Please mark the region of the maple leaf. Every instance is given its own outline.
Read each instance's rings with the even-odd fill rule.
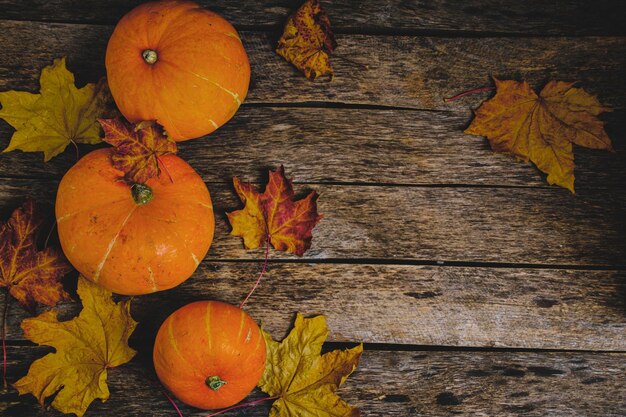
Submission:
[[[112,119],[98,119],[105,133],[104,141],[114,146],[115,150],[112,155],[112,162],[114,167],[124,172],[126,180],[135,183],[146,183],[148,179],[160,176],[159,156],[169,154],[175,154],[177,150],[176,143],[164,134],[163,129],[154,122],[143,122],[132,124],[120,118]]]
[[[289,417],[293,416],[306,417],[353,417],[360,416],[360,411],[350,406],[335,393],[353,371],[357,368],[363,349],[362,344],[354,348],[342,351],[336,350],[320,355],[323,344],[328,334],[325,318],[322,316],[306,319],[298,312],[292,331],[281,343],[275,342],[267,332],[262,331],[267,347],[267,359],[265,372],[258,385],[260,389],[269,395],[279,397],[274,401],[269,417]]]
[[[27,199],[22,207],[16,209],[6,223],[0,221],[0,287],[8,287],[10,294],[14,297],[25,307],[30,310],[34,309],[35,302],[51,306],[64,299],[69,299],[69,295],[64,291],[60,279],[73,269],[59,250],[49,247],[43,250],[38,250],[36,240],[43,222],[35,207],[33,199]]]
[[[31,366],[27,375],[14,384],[20,395],[32,393],[43,407],[46,397],[56,395],[51,406],[64,413],[73,413],[79,416],[83,416],[91,402],[97,398],[106,401],[109,397],[109,390],[106,383],[107,369],[119,366],[131,360],[136,352],[128,346],[128,340],[137,324],[130,315],[130,299],[116,304],[111,298],[112,293],[80,276],[78,283],[78,292],[84,308],[76,318],[63,322],[58,322],[56,310],[47,311],[37,317],[24,319],[22,325],[26,338],[38,344],[54,347],[56,351],[36,360]]]
[[[0,117],[16,129],[7,148],[2,152],[7,152],[18,149],[27,152],[44,151],[44,160],[47,161],[62,152],[71,142],[76,143],[94,144],[100,142],[100,129],[96,119],[103,115],[108,101],[106,82],[102,80],[98,85],[90,83],[80,89],[76,88],[73,74],[66,69],[65,58],[54,59],[53,65],[43,68],[40,78],[40,94],[15,91],[0,92]]]
[[[330,21],[327,15],[321,7],[318,0],[306,0],[304,4],[287,19],[283,34],[279,40],[276,52],[304,73],[306,77],[312,79],[324,75],[334,75],[329,56],[337,46],[334,35],[330,27]]]
[[[275,171],[269,171],[269,181],[263,194],[258,193],[251,183],[242,183],[237,177],[233,177],[234,187],[239,197],[245,205],[242,210],[226,213],[232,226],[232,235],[243,237],[245,249],[256,249],[268,240],[276,250],[291,252],[301,257],[311,245],[312,230],[322,217],[317,212],[317,202],[318,195],[314,190],[303,199],[294,202],[294,194],[291,180],[286,179],[283,165]]]
[[[475,112],[475,117],[465,133],[487,137],[494,151],[512,154],[525,161],[530,160],[542,171],[548,175],[547,180],[549,184],[556,184],[574,192],[574,159],[572,143],[585,147],[612,151],[611,141],[604,130],[604,123],[596,116],[611,109],[602,106],[596,98],[582,89],[573,87],[574,83],[555,81],[549,82],[538,95],[532,90],[527,82],[501,81],[494,78],[497,91],[495,96],[481,105]]]

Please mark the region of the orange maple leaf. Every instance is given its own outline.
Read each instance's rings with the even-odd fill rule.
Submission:
[[[262,194],[256,191],[251,183],[242,183],[237,177],[233,178],[235,190],[245,206],[242,210],[226,213],[232,226],[232,235],[243,237],[245,249],[254,249],[260,247],[267,239],[276,250],[285,251],[301,256],[311,247],[312,230],[322,217],[317,212],[317,202],[318,195],[314,190],[303,199],[294,202],[294,194],[291,181],[285,177],[283,165],[275,171],[270,171],[268,183],[265,190]]]
[[[10,294],[14,297],[26,308],[32,309],[36,303],[53,306],[61,300],[69,299],[69,295],[64,291],[60,279],[73,269],[59,250],[49,247],[41,251],[37,250],[36,238],[43,222],[35,209],[35,205],[33,199],[29,199],[20,207],[15,210],[7,222],[0,222],[0,287],[8,287]]]
[[[125,173],[125,179],[130,182],[137,183],[145,183],[148,179],[160,176],[159,156],[177,153],[177,148],[175,142],[164,134],[162,128],[153,122],[143,122],[132,124],[120,118],[112,119],[98,119],[105,133],[104,141],[114,146],[115,150],[112,154],[112,162],[114,167]]]
[[[329,56],[337,46],[335,38],[330,26],[330,21],[327,14],[322,9],[318,0],[307,0],[300,8],[288,18],[283,34],[279,40],[276,52],[305,74],[307,78],[313,79],[319,76],[326,75],[333,77],[333,70],[330,64]]]
[[[527,82],[501,81],[494,78],[497,91],[495,96],[483,103],[475,112],[475,118],[465,132],[474,135],[486,136],[495,152],[509,153],[525,161],[531,161],[542,171],[548,175],[547,180],[549,184],[556,184],[574,192],[574,159],[572,143],[585,147],[612,151],[611,142],[604,129],[604,123],[596,116],[611,109],[601,105],[597,98],[589,94],[582,89],[573,87],[574,83],[551,81],[544,87],[539,95],[532,90]]]

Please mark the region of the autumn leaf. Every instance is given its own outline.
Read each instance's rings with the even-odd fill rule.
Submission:
[[[61,300],[68,299],[68,295],[63,289],[60,279],[73,269],[60,250],[49,247],[43,250],[38,250],[36,240],[41,228],[43,220],[35,208],[35,202],[29,198],[22,207],[15,209],[7,222],[0,222],[0,287],[7,287],[10,293],[14,297],[25,307],[32,311],[36,303],[53,306]]]
[[[98,119],[105,133],[104,141],[114,146],[115,150],[112,156],[112,162],[114,167],[124,172],[126,180],[135,183],[146,183],[148,179],[160,176],[159,156],[177,153],[177,148],[175,142],[164,134],[163,129],[154,122],[141,122],[133,125],[120,117],[112,119]]]
[[[322,217],[317,212],[317,202],[318,194],[314,191],[310,193],[303,199],[294,202],[294,194],[291,181],[285,177],[283,165],[275,171],[270,171],[268,184],[263,194],[256,191],[251,183],[242,183],[237,177],[233,178],[235,190],[245,206],[242,210],[226,213],[232,226],[232,235],[243,237],[245,249],[254,249],[259,247],[268,240],[276,250],[290,252],[300,256],[311,246],[312,230]]]
[[[353,371],[357,368],[363,349],[362,344],[352,349],[331,351],[320,356],[322,347],[328,333],[324,316],[306,319],[298,312],[292,332],[280,343],[274,341],[268,333],[263,331],[267,349],[267,359],[265,372],[258,385],[260,389],[272,397],[277,396],[272,406],[270,417],[353,417],[360,416],[360,411],[350,406],[335,393]]]
[[[105,80],[101,81],[98,85],[90,83],[80,89],[76,88],[73,74],[66,69],[65,58],[55,59],[53,64],[42,70],[40,80],[40,94],[15,91],[0,92],[0,117],[16,129],[7,148],[2,152],[9,152],[17,149],[27,152],[44,152],[44,160],[47,161],[60,153],[71,143],[94,144],[100,142],[100,128],[96,119],[103,116],[109,99]]]
[[[283,34],[279,40],[276,52],[301,71],[310,79],[325,75],[334,75],[329,56],[337,46],[334,35],[330,27],[330,21],[327,15],[321,7],[318,0],[307,0],[300,8],[288,18]]]
[[[119,366],[131,360],[136,352],[128,346],[128,340],[137,325],[130,315],[130,300],[117,303],[113,302],[110,292],[80,276],[78,283],[78,293],[84,306],[77,318],[63,322],[58,322],[56,310],[47,311],[37,317],[24,319],[22,323],[22,328],[27,338],[38,344],[54,347],[56,351],[36,360],[31,366],[27,375],[14,384],[20,395],[30,393],[37,397],[42,407],[46,398],[56,394],[51,406],[64,413],[73,413],[79,416],[83,416],[91,402],[97,398],[106,401],[109,397],[109,390],[107,384],[107,369]]]
[[[464,133],[486,136],[495,152],[509,153],[525,161],[531,161],[542,171],[548,175],[547,180],[549,184],[556,184],[574,192],[574,159],[572,144],[597,149],[612,150],[611,142],[604,129],[604,123],[596,116],[610,110],[600,104],[597,99],[582,89],[573,87],[574,83],[555,81],[549,82],[538,95],[532,90],[527,82],[505,81],[494,79],[497,90],[496,95],[482,104],[475,112],[475,118]]]

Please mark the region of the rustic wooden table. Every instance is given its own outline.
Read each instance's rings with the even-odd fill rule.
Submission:
[[[253,74],[249,96],[233,120],[209,138],[182,144],[180,152],[205,179],[216,207],[216,235],[212,248],[195,275],[178,288],[133,300],[133,314],[140,324],[130,343],[140,352],[130,364],[109,372],[110,401],[91,404],[87,416],[175,416],[174,411],[160,391],[152,370],[151,347],[157,327],[169,313],[192,300],[215,299],[237,304],[247,292],[261,267],[263,250],[245,251],[239,238],[231,236],[224,212],[241,207],[231,185],[231,176],[263,183],[268,169],[284,163],[300,194],[314,188],[320,192],[319,209],[325,218],[314,231],[313,246],[302,259],[271,251],[268,275],[245,309],[277,338],[286,334],[297,310],[307,316],[326,314],[330,329],[329,348],[366,343],[361,365],[340,393],[367,416],[507,416],[626,416],[626,197],[624,181],[626,170],[626,35],[624,2],[603,0],[517,1],[388,0],[323,2],[337,35],[334,82],[309,81],[272,51],[284,22],[299,0],[202,1],[234,23],[241,34],[250,59]],[[491,93],[480,93],[446,104],[442,98],[491,83],[490,76],[528,80],[536,89],[549,79],[574,80],[616,110],[604,118],[617,153],[576,149],[577,196],[548,184],[536,168],[492,153],[485,139],[462,134],[474,108]],[[80,85],[104,75],[104,48],[117,20],[140,1],[1,0],[0,5],[0,91],[15,89],[37,92],[39,71],[56,57],[65,56]],[[41,155],[16,152],[0,155],[0,208],[3,220],[28,195],[52,207],[58,181],[75,160],[74,152],[68,151],[46,164]],[[18,323],[28,314],[13,303],[8,320],[8,379],[12,383],[25,374],[30,363],[50,349],[35,346],[24,338]],[[57,416],[57,411],[42,411],[32,396],[20,397],[14,390],[0,397],[2,416]],[[268,404],[226,415],[267,416]],[[6,145],[13,129],[0,121],[0,147]],[[60,306],[64,318],[78,313],[75,303]],[[208,413],[183,407],[184,416],[203,416]],[[349,61],[370,65],[364,71]]]

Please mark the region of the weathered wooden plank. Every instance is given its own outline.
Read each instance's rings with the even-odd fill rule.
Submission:
[[[522,34],[562,35],[625,34],[621,18],[626,12],[623,2],[612,0],[601,0],[592,2],[587,0],[565,0],[558,3],[540,0],[520,2],[512,0],[480,0],[461,5],[452,0],[423,1],[419,0],[396,0],[372,1],[339,0],[335,1],[322,1],[323,6],[330,16],[333,27],[336,31],[378,32],[431,31]],[[101,2],[92,0],[73,2],[61,0],[42,1],[29,1],[5,0],[0,3],[0,16],[5,19],[59,21],[85,23],[89,22],[115,24],[120,17],[143,1],[137,0],[116,0]],[[279,29],[283,25],[288,15],[301,4],[301,0],[250,0],[243,2],[235,2],[224,0],[200,0],[200,4],[222,14],[237,27],[266,27]]]
[[[179,143],[180,156],[190,163],[207,182],[230,182],[233,176],[242,176],[249,181],[262,181],[265,174],[262,169],[284,164],[289,173],[300,183],[374,183],[397,184],[456,184],[548,187],[545,177],[534,167],[517,161],[507,156],[493,154],[486,140],[461,132],[468,121],[466,116],[442,112],[311,108],[276,108],[243,106],[233,120],[213,135],[203,139]],[[603,187],[621,188],[626,171],[626,155],[622,149],[626,132],[626,113],[618,112],[609,115],[617,152],[612,153],[576,149],[576,187],[583,195],[585,189]],[[73,147],[69,147],[64,154],[44,164],[42,154],[15,152],[0,155],[0,177],[59,178],[77,161]],[[13,130],[8,124],[0,122],[0,146],[6,146]],[[89,152],[93,147],[81,147],[81,154]]]
[[[626,286],[626,271],[577,271],[573,270],[384,265],[270,263],[263,281],[246,306],[246,310],[276,337],[282,337],[288,330],[294,312],[299,311],[307,316],[326,315],[331,330],[329,341],[344,342],[358,340],[369,343],[386,343],[449,346],[620,351],[626,351],[626,323],[624,319]],[[248,292],[258,275],[261,263],[231,263],[205,261],[191,279],[175,289],[133,299],[132,315],[141,323],[133,339],[151,343],[160,325],[168,315],[183,305],[198,300],[215,299],[238,305]],[[19,322],[30,315],[12,301],[7,332],[9,340],[24,340]],[[76,316],[80,309],[79,303],[66,303],[59,306],[60,315],[65,318]]]
[[[249,54],[252,70],[252,82],[247,103],[300,103],[312,101],[347,104],[361,104],[408,107],[419,109],[457,110],[469,115],[469,107],[478,105],[489,93],[480,94],[445,104],[443,99],[464,91],[491,84],[490,77],[526,79],[537,87],[550,78],[568,81],[579,81],[581,86],[598,95],[603,103],[616,107],[625,107],[626,85],[622,72],[626,62],[626,38],[612,37],[556,38],[446,38],[407,36],[342,35],[338,37],[339,47],[333,60],[335,79],[331,82],[308,80],[274,53],[275,36],[268,33],[242,32],[243,40]],[[80,82],[94,81],[104,74],[104,51],[113,27],[107,26],[0,21],[0,45],[4,46],[0,59],[0,90],[13,89],[37,90],[39,71],[54,58],[64,55],[69,56],[70,68],[76,71]],[[362,70],[341,56],[370,66],[368,70]]]
[[[562,189],[531,189],[445,188],[417,187],[316,185],[315,189],[321,194],[317,207],[325,217],[315,229],[312,248],[305,254],[305,259],[377,259],[455,262],[481,262],[570,265],[624,265],[623,255],[626,251],[624,216],[626,197],[623,193],[590,192],[586,195],[575,196]],[[230,236],[225,213],[242,206],[229,184],[209,184],[216,213],[216,235],[207,259],[260,259],[264,250],[244,251],[240,238]],[[53,203],[57,183],[43,180],[11,180],[0,185],[1,213],[7,215],[28,195],[36,196],[43,202]],[[270,251],[271,259],[295,257],[280,252]],[[307,187],[296,187],[297,194],[302,195]]]
[[[350,403],[361,408],[363,415],[391,417],[456,415],[465,416],[596,416],[617,417],[626,414],[626,400],[623,388],[626,384],[626,354],[586,353],[467,352],[390,352],[365,350],[360,366],[340,390],[341,396]],[[149,349],[145,349],[130,364],[107,371],[111,397],[105,404],[95,400],[89,408],[86,416],[107,415],[170,417],[176,413],[162,393],[152,369]],[[5,417],[40,416],[61,416],[56,410],[42,411],[32,394],[20,397],[12,388],[8,394],[0,396],[0,410]],[[40,348],[11,346],[8,351],[9,365],[9,381],[13,382],[26,373],[29,362],[47,351]],[[268,416],[269,404],[230,411],[227,416]],[[184,416],[207,416],[207,412],[180,405]],[[260,399],[263,395],[256,390],[248,399]]]

